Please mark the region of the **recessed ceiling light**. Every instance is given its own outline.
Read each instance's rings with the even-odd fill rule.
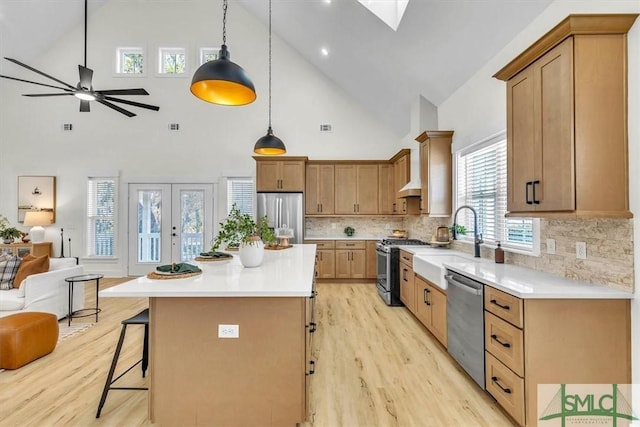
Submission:
[[[325,0],[323,1],[327,4],[331,4],[332,0]]]
[[[327,48],[323,47],[322,49],[321,47],[321,52],[323,56],[328,56],[329,54],[329,52]]]

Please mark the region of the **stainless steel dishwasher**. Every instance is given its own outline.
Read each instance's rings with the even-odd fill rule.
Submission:
[[[448,283],[447,294],[447,317],[448,351],[452,356],[482,389],[485,389],[484,329],[483,298],[483,284],[448,269],[445,277]]]

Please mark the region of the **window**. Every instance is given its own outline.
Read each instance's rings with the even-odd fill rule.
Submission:
[[[158,55],[158,73],[165,75],[182,75],[186,73],[186,52],[184,48],[159,48]]]
[[[478,217],[478,230],[482,235],[485,242],[490,243],[501,242],[502,246],[527,252],[539,253],[538,221],[530,218],[505,218],[507,203],[506,139],[503,132],[497,135],[461,151],[456,154],[456,170],[457,174],[456,185],[456,207],[467,205],[472,207],[476,210]],[[460,225],[464,225],[467,231],[465,239],[473,239],[474,233],[474,220],[472,212],[468,208],[459,212],[456,222]]]
[[[218,59],[219,52],[219,48],[200,48],[200,53],[199,62],[200,66],[206,62],[212,61]]]
[[[86,255],[90,257],[114,257],[115,255],[117,228],[117,179],[107,177],[103,178],[93,177],[88,178],[87,195],[87,228]]]
[[[233,178],[227,178],[227,214],[229,213],[232,206],[235,202],[241,213],[255,216],[254,200],[255,198],[255,183],[253,178],[241,178],[243,177]]]
[[[142,47],[122,47],[117,49],[116,73],[123,74],[144,74],[144,52]]]

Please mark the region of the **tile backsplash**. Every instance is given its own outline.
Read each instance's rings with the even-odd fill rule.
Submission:
[[[344,216],[327,218],[319,217],[307,217],[305,220],[305,236],[329,236],[342,235],[345,227],[350,226],[355,229],[354,239],[360,236],[376,236],[383,237],[391,234],[394,229],[399,229],[403,228],[403,219],[400,217],[353,217]]]
[[[534,256],[505,251],[505,262],[530,268],[569,278],[634,291],[633,242],[633,219],[595,219],[540,219],[540,232],[541,252],[539,256]],[[412,237],[430,239],[438,226],[451,223],[450,218],[407,217],[404,223]],[[576,242],[585,242],[587,247],[587,259],[576,259]],[[473,245],[454,242],[452,248],[473,254]],[[555,239],[556,254],[548,254],[546,250],[546,239]],[[493,248],[482,246],[481,253],[482,258],[493,258]]]

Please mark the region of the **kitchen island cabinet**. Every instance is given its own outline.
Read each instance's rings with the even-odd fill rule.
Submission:
[[[314,330],[311,298],[315,298],[314,283],[315,245],[295,245],[289,249],[281,251],[266,251],[263,264],[256,268],[243,268],[236,256],[229,262],[198,263],[204,274],[186,279],[154,280],[143,277],[100,291],[100,297],[149,297],[150,367],[149,411],[152,423],[164,426],[184,425],[197,426],[245,426],[250,425],[273,426],[294,425],[308,418],[309,378],[314,371],[310,356],[311,334]],[[220,338],[220,325],[237,325],[239,338]]]
[[[627,52],[626,33],[637,18],[636,14],[606,15],[571,15],[551,30],[494,76],[507,82],[507,211],[510,216],[589,216],[632,217],[628,202],[627,81]]]

